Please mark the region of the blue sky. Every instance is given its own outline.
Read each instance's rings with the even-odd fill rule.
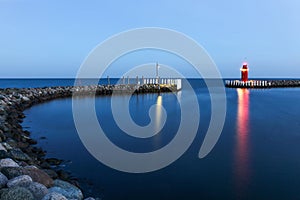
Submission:
[[[205,1],[199,0],[174,1],[166,0],[138,1],[134,0],[120,1],[113,0],[107,1],[94,1],[90,0],[84,1],[38,0],[0,0],[0,66],[1,72],[0,77],[75,77],[80,65],[91,50],[98,44],[114,34],[130,29],[144,27],[162,27],[176,30],[190,36],[205,48],[217,65],[223,77],[238,77],[240,66],[246,56],[250,69],[250,77],[300,77],[300,0],[266,0],[262,1],[254,0],[229,0],[225,1],[209,0]],[[146,59],[141,61],[161,60],[172,63],[172,56],[160,57],[159,53],[149,55],[145,52]],[[118,75],[118,65],[111,72],[113,77]],[[123,66],[129,67],[137,63],[128,61]],[[187,69],[185,75],[193,77],[193,72]],[[157,59],[152,55],[157,55]]]

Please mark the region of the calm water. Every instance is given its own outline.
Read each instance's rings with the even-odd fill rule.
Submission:
[[[192,85],[197,94],[201,113],[198,134],[192,145],[182,157],[168,167],[155,172],[144,174],[130,174],[121,172],[108,168],[96,160],[86,151],[77,134],[72,115],[71,99],[59,99],[37,105],[26,111],[26,117],[23,126],[32,132],[32,137],[38,140],[38,145],[48,151],[47,157],[55,157],[72,161],[66,164],[66,169],[72,172],[74,176],[78,177],[86,194],[93,194],[108,199],[228,199],[300,199],[299,189],[300,185],[300,107],[298,103],[300,99],[300,88],[271,89],[259,90],[226,89],[227,101],[227,108],[226,121],[221,137],[212,152],[203,159],[199,159],[197,155],[208,127],[210,116],[210,98],[204,83],[200,80],[190,80]],[[110,97],[105,96],[96,98],[96,108],[99,122],[111,140],[117,145],[134,152],[145,152],[161,148],[172,140],[177,130],[180,119],[180,107],[174,94],[162,94],[161,98],[168,115],[166,123],[160,134],[150,139],[143,140],[127,137],[116,125],[113,119],[110,106]],[[129,110],[133,120],[140,125],[147,125],[150,121],[148,114],[150,106],[156,103],[158,98],[158,94],[145,94],[131,97]],[[91,102],[91,98],[81,98],[83,105]],[[40,139],[43,135],[47,139]],[[120,103],[123,97],[119,96]],[[22,86],[22,81],[17,83]],[[188,104],[188,99],[184,100]]]
[[[40,87],[59,86],[70,86],[74,85],[74,79],[67,79],[69,78],[61,79],[50,79],[44,78],[46,79],[0,79],[0,88],[27,88]],[[83,85],[87,85],[91,84],[92,79],[83,79],[80,83]],[[114,84],[117,83],[118,79],[114,78],[109,78],[110,84]],[[108,83],[108,79],[104,78],[106,79],[101,79],[99,80],[99,84],[106,84]],[[130,79],[130,83],[135,83],[136,79]]]

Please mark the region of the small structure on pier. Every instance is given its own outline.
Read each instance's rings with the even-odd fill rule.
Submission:
[[[124,75],[117,84],[111,85],[110,85],[110,81],[109,76],[107,76],[108,84],[107,86],[112,86],[114,92],[131,93],[135,90],[135,93],[142,93],[149,92],[147,93],[160,92],[169,92],[167,91],[175,92],[180,91],[182,88],[182,82],[181,78],[166,78],[160,77],[159,73],[159,69],[160,67],[158,63],[158,61],[155,65],[155,77],[149,78],[142,76],[140,79],[139,76],[136,76],[135,79],[130,79],[128,75],[127,78],[127,82]]]
[[[248,81],[248,66],[247,62],[244,62],[241,69],[241,81],[245,82]]]

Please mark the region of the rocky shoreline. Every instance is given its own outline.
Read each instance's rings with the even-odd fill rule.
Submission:
[[[271,87],[300,87],[300,80],[271,80],[270,83],[271,83]]]
[[[13,88],[0,89],[0,199],[5,200],[65,200],[67,199],[80,200],[85,198],[76,180],[67,173],[62,170],[57,170],[52,167],[58,165],[62,162],[55,158],[46,159],[44,150],[33,145],[38,143],[30,137],[30,133],[22,128],[21,123],[25,116],[23,112],[26,109],[36,104],[54,99],[70,97],[74,94],[79,95],[110,95],[114,92],[119,93],[138,93],[170,92],[176,90],[176,86],[172,85],[166,85],[146,84],[141,86],[133,85],[105,85],[83,86],[50,87],[38,88],[25,88],[21,89]],[[90,197],[85,200],[93,200],[94,198]]]

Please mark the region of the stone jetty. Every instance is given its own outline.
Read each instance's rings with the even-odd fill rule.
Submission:
[[[225,81],[225,85],[226,87],[237,88],[271,88],[290,87],[300,87],[300,80],[250,80],[246,81],[236,80],[227,80]]]
[[[80,189],[77,180],[69,174],[61,170],[55,170],[54,166],[60,165],[62,161],[55,158],[45,159],[46,152],[42,149],[33,145],[38,142],[30,138],[30,133],[22,128],[21,123],[24,117],[23,111],[33,105],[43,102],[58,98],[70,97],[74,94],[79,95],[110,95],[114,92],[119,93],[129,93],[133,94],[161,92],[170,92],[178,90],[176,85],[164,84],[145,84],[141,85],[130,84],[126,85],[104,85],[82,86],[53,87],[35,88],[28,88],[22,89],[12,88],[0,89],[0,200],[47,200],[84,199],[84,195]],[[93,200],[94,198],[89,197],[85,199]]]

